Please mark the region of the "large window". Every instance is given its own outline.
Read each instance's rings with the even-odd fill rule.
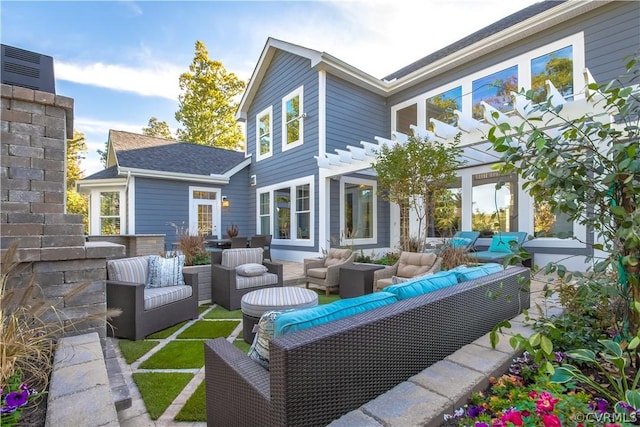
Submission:
[[[426,103],[426,121],[429,130],[433,130],[430,124],[430,119],[436,119],[447,124],[456,125],[456,117],[453,111],[462,109],[462,86],[457,87],[431,97],[427,98]]]
[[[573,226],[573,222],[569,221],[567,215],[551,207],[549,203],[545,201],[539,201],[534,203],[534,233],[535,237],[557,237],[566,238],[573,235],[574,231]]]
[[[121,207],[120,200],[120,191],[112,191],[108,192],[101,192],[99,197],[100,199],[100,235],[116,235],[121,233],[121,226],[120,211]]]
[[[456,185],[441,192],[436,197],[435,203],[434,224],[434,235],[428,237],[451,237],[457,231],[461,230],[461,214],[462,192],[460,179],[458,179]]]
[[[481,106],[481,100],[500,111],[505,112],[511,111],[513,107],[511,92],[518,92],[518,66],[516,65],[491,74],[476,80],[472,81],[472,116],[476,119],[482,119],[484,116],[484,110]]]
[[[344,177],[342,180],[341,190],[342,206],[341,213],[342,233],[344,238],[355,244],[376,243],[376,211],[376,186],[375,181]]]
[[[256,115],[256,149],[257,153],[256,160],[258,161],[271,156],[273,149],[272,143],[273,139],[272,112],[272,107],[270,107]]]
[[[272,234],[274,240],[279,240],[283,243],[294,245],[309,246],[313,244],[313,192],[312,177],[308,177],[260,189],[257,194],[258,212],[258,233],[263,234]]]
[[[413,104],[401,109],[396,112],[396,125],[395,127],[396,131],[409,135],[413,134],[412,133],[410,126],[417,124],[417,104]]]
[[[488,172],[474,175],[472,181],[473,188],[472,201],[473,208],[472,221],[472,230],[481,232],[481,236],[488,236],[500,231],[518,231],[518,205],[517,200],[518,188],[516,175],[502,176],[495,172]],[[497,183],[501,183],[500,189],[496,189]]]
[[[282,130],[282,151],[286,150],[302,144],[303,142],[303,111],[302,86],[283,99],[282,104],[283,117]]]
[[[573,81],[573,50],[572,46],[568,46],[550,53],[540,56],[531,60],[531,87],[534,92],[534,99],[538,102],[546,101],[547,97],[545,81],[550,80],[556,88],[565,98],[570,99],[574,92]]]

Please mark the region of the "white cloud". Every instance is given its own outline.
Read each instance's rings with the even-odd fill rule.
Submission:
[[[184,72],[184,68],[169,63],[158,63],[151,67],[144,67],[138,68],[129,65],[111,64],[106,64],[99,62],[88,64],[83,64],[55,61],[56,79],[77,83],[96,86],[120,91],[129,92],[144,96],[156,96],[176,101],[180,92],[178,83],[180,74]]]

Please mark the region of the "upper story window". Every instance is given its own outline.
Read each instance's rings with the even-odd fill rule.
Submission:
[[[484,116],[484,110],[481,106],[481,100],[502,112],[510,112],[513,108],[513,104],[511,92],[518,92],[518,65],[513,66],[485,76],[472,82],[472,116],[476,119],[482,119]]]
[[[303,87],[300,87],[282,99],[282,109],[283,113],[282,126],[282,150],[284,151],[303,144]]]
[[[566,98],[570,99],[574,92],[573,81],[573,49],[571,45],[538,57],[531,60],[531,78],[532,82],[531,87],[534,92],[534,100],[541,103],[547,99],[545,81],[550,80],[559,92]]]
[[[272,119],[273,115],[273,110],[271,106],[261,112],[256,117],[256,150],[257,154],[256,159],[258,161],[271,156],[273,151],[273,123]]]
[[[391,111],[392,129],[411,135],[410,125],[414,124],[421,128],[433,130],[430,121],[431,117],[455,126],[453,110],[457,109],[466,115],[481,120],[485,119],[481,104],[481,100],[504,113],[514,112],[511,92],[518,92],[522,89],[533,90],[537,101],[547,100],[545,81],[549,79],[562,95],[569,100],[576,94],[574,90],[585,82],[581,71],[585,68],[584,33],[577,33],[532,50],[499,63],[418,95],[393,106]]]
[[[457,87],[450,89],[430,97],[426,101],[426,122],[428,126],[428,129],[433,131],[432,126],[430,126],[430,119],[436,119],[447,124],[456,125],[456,117],[454,113],[455,110],[461,110],[462,106],[462,86],[457,86]]]

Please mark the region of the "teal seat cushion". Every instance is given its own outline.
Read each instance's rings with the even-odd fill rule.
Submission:
[[[458,267],[453,270],[456,275],[459,282],[467,281],[479,278],[496,272],[503,271],[502,265],[495,263],[487,263],[480,266],[466,267]]]
[[[281,314],[275,319],[275,328],[274,337],[320,325],[336,320],[363,312],[367,310],[384,306],[398,301],[396,295],[386,292],[378,292],[353,298],[349,298],[341,300],[328,304],[296,310],[292,310]]]
[[[472,241],[471,239],[460,237],[455,237],[451,239],[451,246],[455,248],[466,248]]]
[[[510,246],[510,242],[514,241],[517,242],[519,237],[515,236],[503,236],[497,235],[492,237],[492,241],[488,251],[491,252],[508,253],[512,253]]]
[[[455,271],[442,271],[435,274],[417,277],[406,282],[385,287],[382,291],[391,293],[397,296],[399,301],[425,294],[434,290],[439,289],[457,284],[458,280]]]

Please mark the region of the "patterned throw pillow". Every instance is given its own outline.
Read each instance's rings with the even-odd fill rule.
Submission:
[[[246,263],[248,264],[243,264],[236,267],[236,273],[239,275],[249,277],[260,276],[268,271],[267,267],[261,264],[253,263]]]
[[[183,273],[183,269],[185,257],[184,255],[180,255],[170,258],[164,258],[160,256],[155,256],[149,257],[149,272],[146,287],[153,288],[178,285],[185,285]]]
[[[258,329],[256,333],[252,344],[248,353],[248,356],[269,371],[269,344],[274,335],[274,329],[275,319],[284,311],[276,310],[264,312],[258,323]]]

